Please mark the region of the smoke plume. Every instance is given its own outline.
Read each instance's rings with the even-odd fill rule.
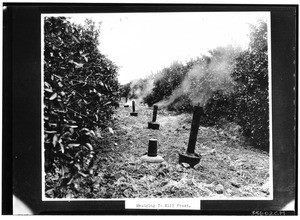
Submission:
[[[142,102],[144,98],[145,97],[149,94],[150,94],[154,86],[154,80],[153,76],[149,76],[148,78],[144,79],[135,80],[131,82],[130,87],[130,97],[135,98],[137,102]]]
[[[235,65],[235,57],[241,50],[232,46],[225,47],[220,47],[209,51],[210,55],[203,57],[203,62],[195,64],[189,71],[186,75],[180,86],[174,90],[172,94],[169,98],[156,103],[159,107],[165,107],[171,104],[179,97],[183,95],[188,95],[193,105],[205,106],[205,105],[215,91],[220,91],[224,93],[229,93],[233,91],[234,82],[230,75]]]

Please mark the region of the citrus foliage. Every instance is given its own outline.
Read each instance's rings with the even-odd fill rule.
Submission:
[[[269,95],[268,86],[268,65],[267,42],[267,26],[265,22],[261,21],[257,26],[252,26],[251,40],[249,49],[240,55],[237,59],[237,64],[232,74],[233,77],[237,84],[235,91],[235,98],[236,104],[234,109],[234,113],[237,121],[242,127],[243,132],[245,136],[250,137],[251,142],[260,148],[268,150],[269,142],[269,104],[268,93]]]
[[[44,51],[44,120],[45,166],[45,170],[55,176],[52,179],[58,179],[57,187],[59,190],[53,189],[53,183],[46,183],[46,196],[51,197],[63,197],[66,193],[64,190],[68,187],[72,187],[73,181],[78,176],[86,176],[94,154],[94,150],[90,139],[95,135],[94,128],[105,128],[113,112],[118,100],[119,96],[118,92],[119,86],[117,79],[117,66],[97,50],[99,31],[91,21],[87,21],[85,26],[75,25],[71,23],[64,17],[47,17],[44,21],[44,40],[45,44]]]
[[[169,67],[165,68],[159,72],[157,74],[154,81],[154,86],[151,93],[147,95],[144,99],[144,102],[151,106],[152,105],[158,102],[171,96],[172,92],[181,85],[182,82],[188,70],[186,66],[180,63],[176,62]]]
[[[126,83],[128,84],[121,85],[120,88],[120,96],[122,97],[126,97],[128,98],[130,93],[131,87],[131,83]]]

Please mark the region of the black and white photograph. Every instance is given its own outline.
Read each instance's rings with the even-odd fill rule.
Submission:
[[[123,13],[73,14],[69,15],[49,14],[42,16],[43,64],[43,160],[43,196],[44,200],[59,199],[74,200],[78,199],[183,198],[212,199],[272,199],[271,144],[270,61],[270,12],[200,12],[178,13]]]
[[[128,2],[50,3],[8,2],[3,3],[3,71],[2,98],[3,112],[0,119],[2,123],[1,201],[2,215],[193,215],[250,215],[254,216],[277,215],[297,215],[298,157],[297,123],[298,103],[298,5],[228,4],[184,3]]]

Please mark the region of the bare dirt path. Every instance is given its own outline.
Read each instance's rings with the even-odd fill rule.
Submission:
[[[200,126],[195,152],[202,156],[200,163],[193,168],[186,168],[178,163],[178,152],[186,151],[189,135],[192,115],[186,114],[176,115],[170,112],[159,110],[157,120],[160,125],[160,130],[152,130],[147,128],[147,122],[152,120],[152,109],[140,104],[136,105],[137,117],[130,116],[131,108],[124,108],[122,102],[114,117],[115,124],[112,132],[107,132],[99,142],[98,152],[93,167],[94,177],[89,190],[90,197],[97,198],[192,198],[258,198],[264,198],[270,196],[269,183],[269,155],[262,151],[257,150],[245,145],[237,125],[229,124],[221,128]],[[141,156],[147,152],[148,144],[150,138],[158,139],[158,154],[163,157],[165,161],[159,164],[148,163],[141,160]]]

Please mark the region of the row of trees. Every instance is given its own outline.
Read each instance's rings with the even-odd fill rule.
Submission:
[[[152,90],[143,98],[144,102],[151,106],[156,103],[169,109],[179,112],[192,112],[194,104],[200,104],[204,107],[205,115],[202,119],[202,123],[208,125],[216,124],[221,118],[230,121],[234,121],[242,127],[243,134],[248,137],[252,144],[261,149],[268,150],[269,142],[269,129],[268,68],[267,25],[264,21],[260,21],[255,25],[251,25],[250,43],[248,49],[243,52],[241,49],[230,46],[226,47],[220,47],[213,50],[209,51],[210,55],[191,60],[184,64],[176,62],[169,67],[162,70],[156,74]]]
[[[45,162],[45,169],[47,173],[52,173],[56,180],[56,185],[48,177],[48,182],[46,182],[46,196],[51,197],[64,197],[67,192],[63,191],[72,186],[73,182],[79,175],[85,177],[94,155],[94,147],[91,143],[91,140],[95,135],[94,131],[96,127],[100,129],[106,128],[114,109],[118,105],[119,95],[119,85],[117,79],[117,66],[98,51],[98,38],[100,31],[92,21],[87,20],[84,26],[72,24],[64,17],[46,17],[44,21],[44,40],[45,44],[44,51],[44,124]]]

